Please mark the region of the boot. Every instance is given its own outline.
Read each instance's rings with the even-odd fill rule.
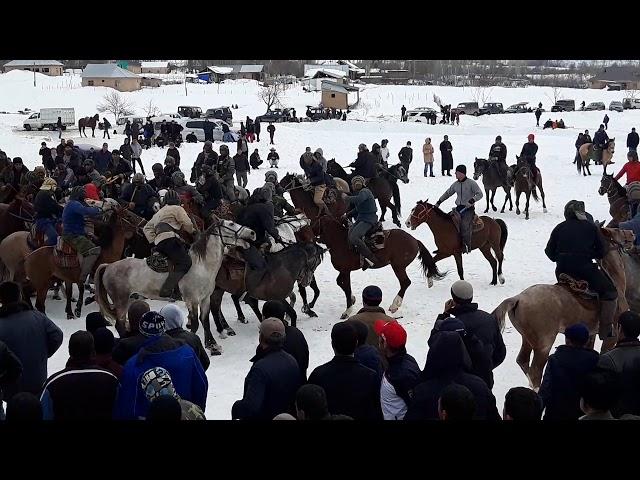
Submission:
[[[358,247],[361,255],[365,258],[362,268],[364,272],[366,270],[370,267],[374,266],[380,262],[377,258],[365,244],[363,244]]]
[[[613,329],[613,321],[617,308],[617,299],[615,300],[602,300],[600,305],[599,320],[599,338],[603,341],[614,336]]]
[[[170,298],[175,300],[174,295],[174,290],[178,289],[178,284],[180,280],[184,275],[182,272],[170,271],[167,278],[161,288],[159,294],[160,297],[165,298]]]
[[[91,273],[93,267],[99,256],[101,251],[101,247],[96,247],[88,251],[86,255],[82,257],[81,265],[80,278],[81,283],[86,283],[88,278]]]

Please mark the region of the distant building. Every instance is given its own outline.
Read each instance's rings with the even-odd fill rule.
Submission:
[[[119,67],[125,70],[127,70],[135,74],[141,74],[141,63],[137,61],[127,60],[120,60],[115,64]],[[109,63],[111,62],[106,62]]]
[[[387,70],[379,70],[375,72],[372,70],[369,75],[364,75],[360,77],[360,80],[367,83],[384,84],[408,84],[410,78],[409,71],[401,69]]]
[[[601,89],[613,84],[619,84],[622,90],[633,90],[640,89],[640,70],[637,68],[626,66],[610,66],[605,68],[598,74],[591,78],[589,81],[591,88]]]
[[[61,62],[54,60],[11,60],[3,66],[3,71],[6,73],[13,70],[19,70],[36,72],[51,76],[63,76],[63,65]]]
[[[329,68],[336,69],[336,67],[345,67],[348,74],[348,78],[352,80],[356,80],[365,74],[365,69],[358,67],[353,63],[347,60],[339,60],[335,61],[325,61],[319,62],[317,66],[324,68]]]
[[[161,79],[152,77],[142,76],[141,77],[141,86],[144,87],[152,87],[156,88],[161,86],[163,82],[162,81]]]
[[[338,83],[347,83],[349,76],[348,67],[339,65],[304,65],[304,77],[301,81],[304,90],[309,91],[320,91],[323,80],[332,80]]]
[[[345,110],[355,105],[359,102],[359,89],[356,87],[326,80],[323,80],[321,87],[321,103],[324,108],[332,108]],[[355,102],[353,98],[349,98],[349,94],[355,92],[356,96]]]
[[[205,70],[197,74],[199,79],[211,83],[218,83],[225,80],[232,79],[247,79],[259,81],[264,81],[264,65],[231,65],[229,66],[210,66]]]
[[[170,69],[169,62],[165,61],[147,62],[143,61],[141,64],[141,74],[166,74],[170,73]]]
[[[83,71],[82,76],[82,86],[96,86],[109,87],[123,92],[139,90],[142,85],[142,78],[134,73],[119,67],[115,64],[88,64]]]

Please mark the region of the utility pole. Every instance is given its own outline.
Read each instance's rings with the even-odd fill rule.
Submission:
[[[34,87],[36,87],[36,77],[35,66],[36,64],[34,60],[33,65],[33,75],[34,83]]]

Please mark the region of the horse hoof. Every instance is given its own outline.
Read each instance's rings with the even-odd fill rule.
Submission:
[[[497,281],[494,281],[490,282],[490,286],[491,285],[494,286],[492,285],[497,285]]]
[[[503,275],[499,275],[498,278],[498,279],[500,283],[500,284],[504,284],[505,283],[505,279]]]
[[[309,309],[305,312],[308,316],[313,318],[317,318],[318,316],[313,310]]]
[[[236,334],[236,332],[231,328],[227,328],[226,331],[227,335],[230,336],[235,336]]]
[[[342,314],[340,318],[342,320],[344,320],[348,318],[348,314],[346,312]]]
[[[495,213],[497,210],[497,208],[496,207],[492,207],[492,209]]]
[[[520,215],[521,212],[518,210],[516,210],[516,214],[519,215]]]
[[[93,296],[89,296],[91,297],[87,297],[84,302],[84,305],[87,306],[92,303],[95,302],[95,297]]]
[[[433,280],[430,276],[427,280],[428,288],[431,288],[433,285]]]
[[[68,320],[72,320],[76,318],[75,317],[72,313],[67,313],[67,318]]]
[[[225,331],[224,330],[220,332],[219,333],[219,337],[222,339],[226,339],[227,337],[227,335]]]
[[[547,213],[547,209],[545,208],[543,208],[543,213]]]
[[[394,312],[395,314],[398,310],[398,308],[392,305],[392,306],[389,307],[389,312],[393,314]]]
[[[244,317],[239,317],[238,320],[238,322],[245,324],[248,324],[248,322],[246,318]]]
[[[214,346],[210,347],[210,355],[213,356],[218,356],[222,354],[222,351],[220,346],[218,345],[212,345]]]

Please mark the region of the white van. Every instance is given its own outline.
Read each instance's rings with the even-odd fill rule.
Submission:
[[[623,101],[623,108],[626,109],[636,109],[640,108],[640,98],[624,98]]]
[[[75,112],[74,108],[43,108],[37,113],[33,113],[22,123],[25,130],[29,131],[33,129],[42,130],[45,128],[55,130],[57,125],[58,117],[60,117],[63,125],[63,129],[66,129],[66,127],[75,125]]]

